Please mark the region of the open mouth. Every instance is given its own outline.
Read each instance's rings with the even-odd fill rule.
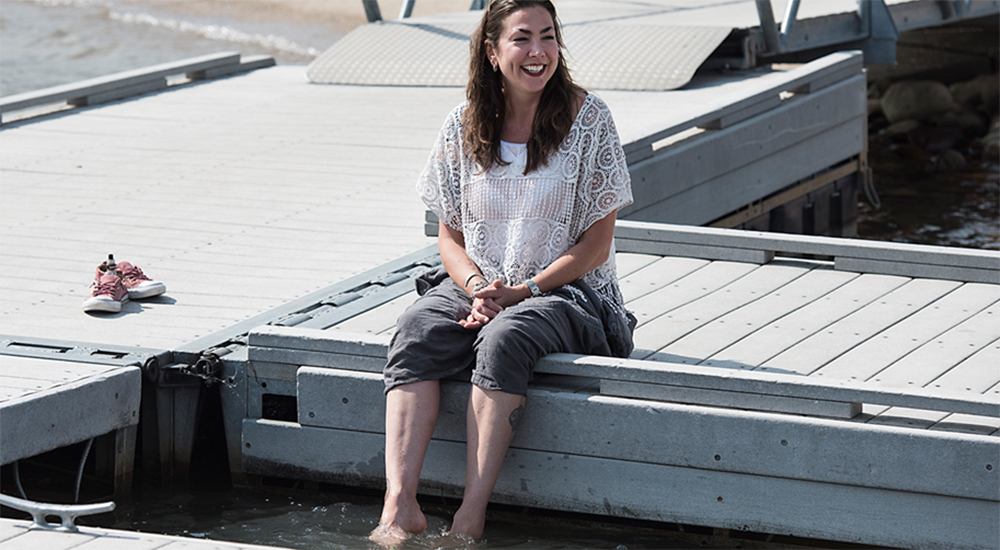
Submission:
[[[538,65],[524,65],[520,67],[526,72],[531,75],[539,75],[543,73],[545,69],[545,65],[540,64]]]

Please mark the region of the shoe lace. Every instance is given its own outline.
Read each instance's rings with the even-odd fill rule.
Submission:
[[[95,289],[92,295],[114,295],[116,287],[121,284],[119,279],[102,278],[104,279],[93,282]]]
[[[139,282],[140,281],[151,280],[149,277],[145,276],[141,269],[136,266],[132,265],[120,275],[127,280]]]

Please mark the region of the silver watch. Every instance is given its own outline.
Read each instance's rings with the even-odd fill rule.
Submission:
[[[536,283],[533,280],[529,279],[524,282],[524,283],[529,289],[531,293],[531,297],[538,297],[542,295],[542,293]]]

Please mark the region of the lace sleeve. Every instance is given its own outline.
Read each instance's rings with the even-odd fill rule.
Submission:
[[[450,113],[444,124],[432,149],[427,162],[417,181],[417,190],[421,198],[428,208],[436,214],[440,220],[450,227],[462,230],[461,201],[461,106]]]
[[[592,224],[616,210],[633,203],[631,182],[625,155],[610,110],[604,102],[595,97],[594,113],[587,113],[585,132],[590,134],[590,140],[584,139],[585,143],[589,142],[590,150],[584,153],[586,161],[583,169],[581,194],[588,204],[588,208],[583,220],[583,229],[589,228]]]

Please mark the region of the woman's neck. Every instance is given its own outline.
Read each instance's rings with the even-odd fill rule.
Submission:
[[[506,96],[506,112],[501,136],[501,140],[516,143],[526,143],[531,135],[534,120],[541,97],[541,93],[528,95],[519,95],[511,94]]]

